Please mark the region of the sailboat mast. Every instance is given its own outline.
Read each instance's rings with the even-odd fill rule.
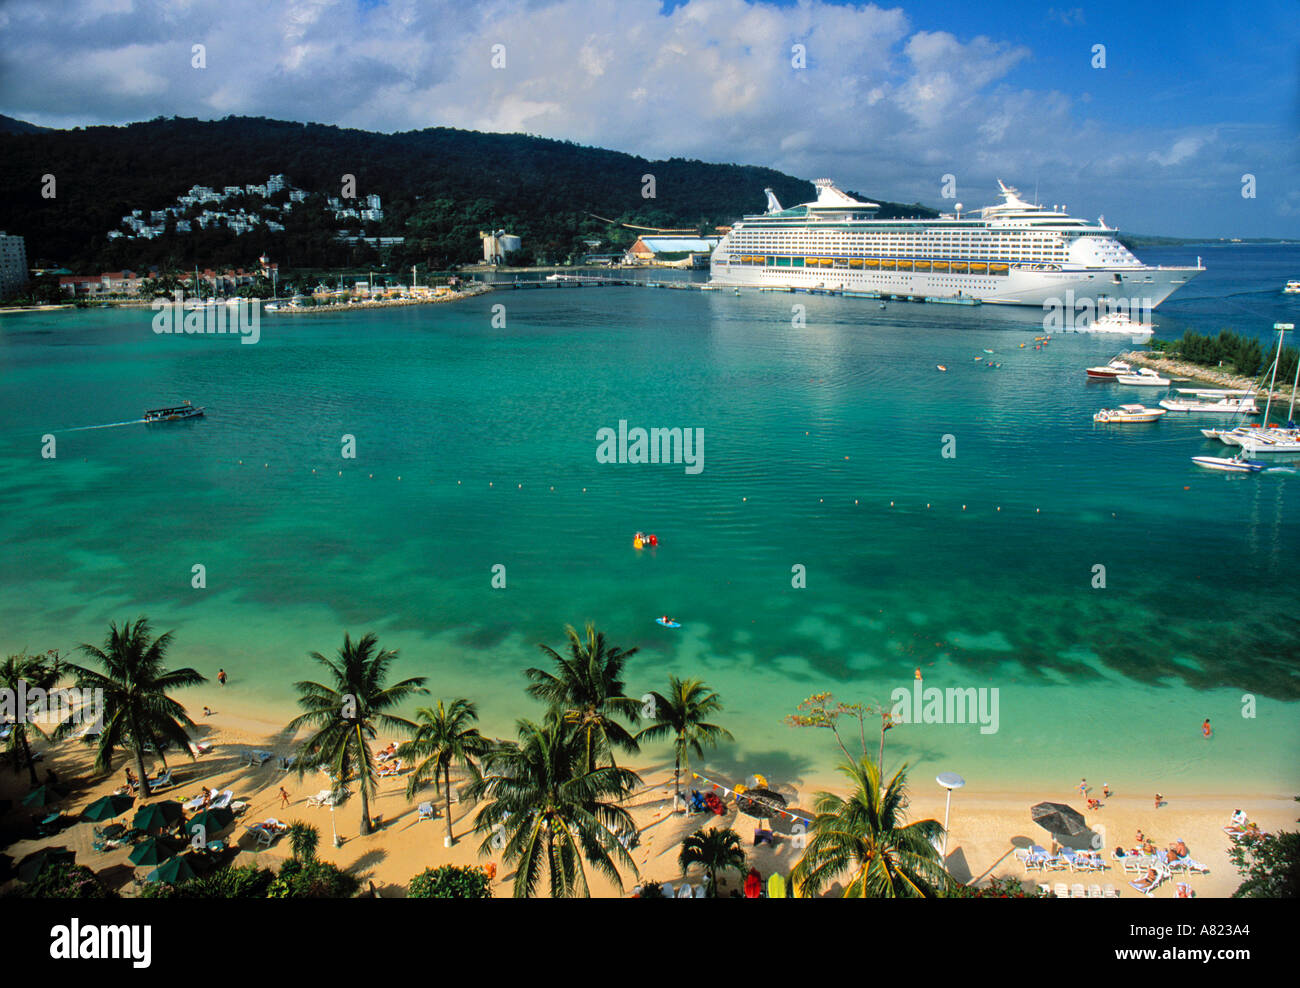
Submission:
[[[1279,331],[1279,339],[1277,351],[1272,367],[1263,423],[1265,429],[1269,428],[1269,414],[1271,406],[1271,399],[1276,378],[1276,374],[1282,348],[1283,337],[1288,324],[1275,323],[1273,328]]]

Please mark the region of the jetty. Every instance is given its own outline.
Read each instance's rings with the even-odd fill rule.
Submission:
[[[1208,382],[1220,388],[1246,391],[1262,400],[1270,396],[1267,387],[1259,384],[1253,379],[1230,373],[1220,368],[1210,367],[1169,358],[1152,351],[1133,351],[1121,355],[1118,359],[1159,371],[1168,375]],[[1288,401],[1292,395],[1290,387],[1282,389],[1275,386],[1272,396],[1274,401]]]

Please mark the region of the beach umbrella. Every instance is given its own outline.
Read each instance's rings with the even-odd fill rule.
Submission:
[[[786,798],[776,791],[765,788],[757,788],[747,790],[736,795],[736,806],[739,811],[750,816],[761,819],[780,815],[786,806]]]
[[[196,877],[195,873],[184,856],[178,856],[170,859],[151,872],[146,877],[146,881],[174,884]]]
[[[141,806],[137,811],[132,822],[134,828],[140,830],[159,830],[164,829],[178,822],[183,814],[182,807],[176,801],[165,800]]]
[[[1082,814],[1067,805],[1050,802],[1043,802],[1032,806],[1031,811],[1032,820],[1051,834],[1072,836],[1084,833],[1089,829]]]
[[[209,838],[230,826],[234,820],[233,812],[225,808],[215,808],[200,812],[190,819],[183,828],[185,833],[193,835],[201,826],[205,835]]]
[[[61,787],[49,784],[43,784],[38,786],[25,796],[22,801],[24,806],[41,808],[56,803],[67,795],[66,791]]]
[[[114,818],[126,812],[133,805],[134,799],[130,796],[115,794],[110,794],[92,802],[82,814],[82,818],[87,821],[100,822]]]
[[[75,863],[75,852],[63,846],[44,848],[26,857],[18,865],[18,876],[21,881],[30,884],[44,872],[46,868],[62,862]]]
[[[151,837],[137,845],[131,852],[127,859],[134,865],[157,865],[175,856],[179,849],[176,842],[158,837]]]

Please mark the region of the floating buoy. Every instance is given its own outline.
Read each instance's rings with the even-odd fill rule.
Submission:
[[[946,366],[939,364],[941,365],[936,365],[938,370],[942,372],[946,372],[947,369]]]

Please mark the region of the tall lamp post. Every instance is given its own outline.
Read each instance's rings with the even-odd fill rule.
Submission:
[[[945,772],[936,777],[937,783],[947,790],[944,823],[944,833],[942,855],[946,867],[949,813],[952,790],[965,786],[965,780],[955,773]]]

